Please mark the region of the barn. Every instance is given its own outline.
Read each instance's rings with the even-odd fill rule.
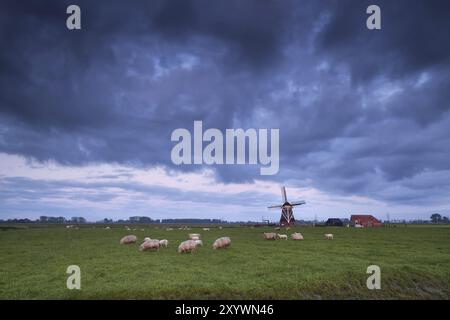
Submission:
[[[380,221],[371,215],[351,215],[350,221],[353,226],[373,227],[379,227],[382,225],[381,221]]]
[[[326,221],[326,225],[329,226],[335,226],[342,227],[343,225],[343,223],[341,219],[337,218],[330,218]]]

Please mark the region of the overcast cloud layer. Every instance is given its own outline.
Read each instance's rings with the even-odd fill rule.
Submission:
[[[275,220],[280,213],[266,211],[265,206],[281,201],[277,185],[286,184],[293,197],[306,200],[308,204],[298,210],[297,218],[340,216],[347,217],[349,213],[366,212],[384,218],[387,212],[398,218],[428,218],[432,212],[450,213],[450,22],[450,2],[446,0],[418,1],[215,1],[2,1],[0,5],[0,143],[0,217],[35,217],[41,215],[82,215],[94,219],[142,214],[157,218],[206,217],[238,220],[259,219],[264,215]],[[194,120],[203,120],[204,128],[280,128],[280,172],[275,176],[259,176],[259,166],[173,166],[170,157],[172,131],[177,128],[192,128]],[[66,6],[77,3],[82,9],[82,31],[68,31],[65,25]],[[382,30],[370,31],[366,28],[366,7],[374,2],[382,9]]]

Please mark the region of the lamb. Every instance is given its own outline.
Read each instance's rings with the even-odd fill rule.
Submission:
[[[284,234],[277,234],[278,239],[280,239],[287,240],[288,238],[288,236]]]
[[[324,234],[325,238],[325,239],[330,240],[334,239],[333,238],[333,234]]]
[[[124,237],[120,240],[120,244],[131,244],[136,242],[137,241],[137,237],[134,235],[128,235]]]
[[[168,247],[168,245],[169,243],[167,239],[164,239],[159,241],[160,247]]]
[[[215,240],[215,242],[213,244],[213,249],[218,249],[225,248],[229,247],[231,243],[231,239],[228,237],[222,237]]]
[[[140,245],[139,250],[141,251],[145,251],[155,249],[158,251],[159,251],[160,246],[160,242],[157,240],[148,240],[150,241],[145,241]]]
[[[203,246],[203,244],[202,240],[194,240],[196,245],[196,247]]]
[[[276,240],[276,233],[271,232],[269,233],[264,233],[264,238],[267,240]]]
[[[297,233],[293,233],[291,236],[293,240],[302,240],[304,239],[301,233],[295,232]]]
[[[178,248],[178,253],[185,253],[195,251],[197,247],[195,241],[193,240],[186,240],[188,241],[181,242]]]
[[[189,233],[189,239],[194,240],[199,240],[200,238],[200,234],[195,233],[191,233],[190,235]]]

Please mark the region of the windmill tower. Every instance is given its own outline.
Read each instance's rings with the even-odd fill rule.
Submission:
[[[293,225],[295,223],[295,219],[293,213],[293,207],[296,206],[305,204],[306,202],[302,200],[303,201],[299,201],[293,202],[291,203],[287,201],[286,191],[284,185],[282,188],[281,186],[281,191],[283,204],[281,205],[277,205],[268,207],[269,209],[276,208],[281,208],[281,212],[280,225],[283,226]]]

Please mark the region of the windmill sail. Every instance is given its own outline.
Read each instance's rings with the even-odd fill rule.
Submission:
[[[286,190],[284,186],[282,186],[281,189],[281,191],[283,203],[286,203],[287,201]]]

